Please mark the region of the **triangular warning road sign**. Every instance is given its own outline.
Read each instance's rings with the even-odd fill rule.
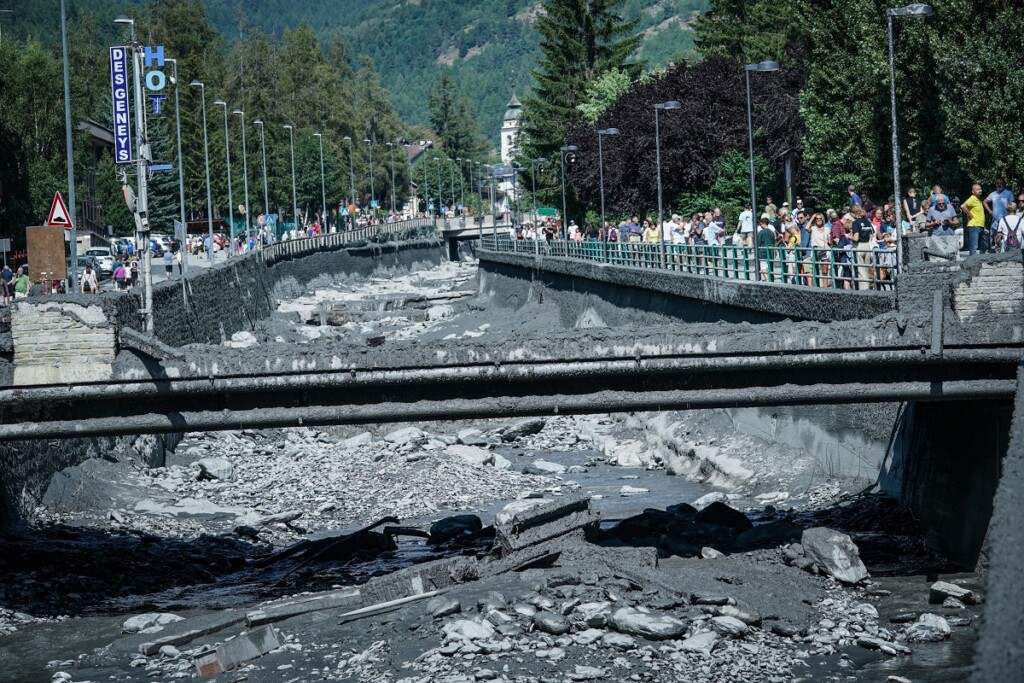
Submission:
[[[59,191],[55,195],[46,223],[47,226],[62,227],[69,230],[73,227],[67,207]]]

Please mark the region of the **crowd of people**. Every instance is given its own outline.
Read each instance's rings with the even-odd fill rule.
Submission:
[[[890,289],[897,264],[896,199],[891,196],[879,206],[851,185],[848,189],[849,202],[839,210],[807,206],[799,197],[792,208],[787,201],[778,207],[769,195],[757,217],[748,202],[731,229],[720,207],[686,216],[672,213],[659,228],[657,217],[641,220],[638,216],[602,226],[588,223],[581,227],[571,220],[564,228],[558,220],[542,220],[512,228],[509,237],[518,240],[564,240],[575,243],[605,243],[605,249],[594,253],[621,259],[622,252],[630,254],[626,261],[641,266],[657,266],[660,260],[654,257],[664,241],[668,268],[751,279],[755,270],[761,280],[846,289]],[[903,231],[956,238],[958,247],[970,255],[1021,249],[1024,239],[1024,189],[1016,197],[999,178],[988,195],[980,184],[974,184],[969,198],[962,202],[936,185],[926,197],[919,197],[915,187],[910,187],[901,201]]]

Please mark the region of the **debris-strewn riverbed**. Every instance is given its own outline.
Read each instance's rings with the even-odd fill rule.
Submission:
[[[730,681],[956,681],[964,678],[982,598],[978,576],[944,573],[910,519],[863,481],[832,479],[809,454],[736,432],[723,412],[538,417],[527,420],[187,434],[163,468],[145,470],[118,460],[91,460],[58,476],[28,528],[0,539],[0,681],[172,680],[202,677],[218,681]],[[353,334],[371,340],[391,334],[441,340],[451,335],[485,335],[509,329],[512,313],[465,306],[466,268],[446,267],[390,281],[385,290],[357,282],[282,306],[282,315],[256,334],[239,335],[227,344],[245,348],[270,340],[304,343],[321,334]],[[341,305],[312,312],[322,302],[362,302],[349,312]],[[558,319],[537,310],[530,325]],[[327,327],[305,323],[324,313]],[[393,309],[414,302],[415,315]]]

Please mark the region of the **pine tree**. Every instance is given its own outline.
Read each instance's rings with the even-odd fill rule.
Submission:
[[[632,78],[639,76],[643,63],[629,61],[640,45],[642,34],[634,33],[639,20],[625,21],[616,13],[622,0],[542,0],[543,12],[536,21],[536,28],[541,37],[540,45],[542,56],[538,68],[531,72],[536,84],[525,104],[525,132],[531,152],[546,156],[556,155],[570,126],[580,116],[576,108],[584,100],[587,84],[613,68],[620,68]]]

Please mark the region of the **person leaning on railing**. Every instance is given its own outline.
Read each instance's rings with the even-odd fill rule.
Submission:
[[[759,220],[759,226],[756,238],[756,247],[758,251],[758,258],[760,269],[760,273],[757,279],[768,280],[769,264],[777,240],[775,231],[772,227],[767,216],[761,216]]]

